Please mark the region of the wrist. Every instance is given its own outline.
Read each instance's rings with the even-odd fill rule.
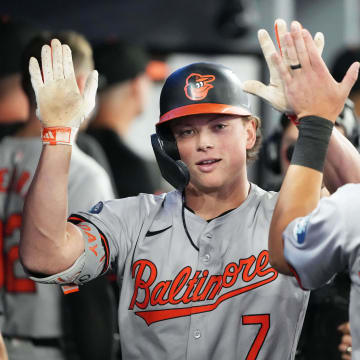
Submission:
[[[44,145],[73,145],[79,128],[74,127],[53,126],[55,127],[43,127],[41,131],[41,138]]]
[[[291,164],[305,166],[321,172],[323,171],[325,161],[328,147],[334,124],[329,120],[316,116],[306,116],[299,119],[299,136],[295,146],[294,152],[291,160]]]

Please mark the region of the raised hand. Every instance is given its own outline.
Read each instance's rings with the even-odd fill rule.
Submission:
[[[258,39],[270,73],[270,81],[268,85],[256,80],[248,80],[243,83],[243,89],[247,92],[258,96],[270,103],[273,107],[281,112],[293,113],[294,112],[285,95],[282,80],[278,69],[273,61],[272,56],[277,51],[271,38],[267,31],[261,28],[258,32]],[[287,25],[285,21],[281,19],[277,19],[275,22],[275,32],[277,41],[283,60],[288,66],[297,64],[291,64],[291,59],[289,59],[286,51],[283,51],[284,45],[284,37],[287,32]],[[315,35],[314,40],[319,53],[321,56],[324,46],[324,37],[322,33],[319,32]]]
[[[316,115],[330,120],[334,122],[342,110],[347,97],[358,76],[359,63],[353,63],[341,83],[336,82],[331,75],[326,65],[320,55],[315,42],[308,31],[302,28],[298,22],[294,21],[291,26],[291,33],[286,33],[284,37],[284,45],[283,52],[286,51],[288,61],[275,52],[271,57],[272,61],[276,66],[283,82],[287,104],[294,112],[298,118],[310,115]],[[290,66],[289,65],[300,65],[295,68]]]
[[[83,95],[81,95],[76,82],[70,47],[66,45],[62,45],[59,40],[53,39],[50,46],[45,44],[42,48],[41,58],[42,66],[42,77],[38,61],[32,57],[29,63],[29,69],[32,85],[36,96],[37,106],[37,114],[44,128],[55,127],[60,127],[79,128],[81,123],[94,107],[97,87],[98,77],[97,71],[92,71],[88,77]]]

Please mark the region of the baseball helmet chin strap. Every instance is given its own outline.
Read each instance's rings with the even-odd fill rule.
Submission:
[[[184,162],[180,160],[176,160],[168,155],[169,151],[171,153],[172,151],[166,148],[176,146],[174,141],[162,139],[156,134],[151,134],[151,142],[156,159],[160,169],[160,171],[165,180],[169,182],[173,187],[182,192],[188,184],[190,179],[190,174],[188,169]]]

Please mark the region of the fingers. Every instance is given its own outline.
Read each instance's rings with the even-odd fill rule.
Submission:
[[[303,37],[303,34],[300,23],[296,21],[293,21],[291,25],[291,33],[293,41],[294,42],[299,62],[303,68],[307,68],[310,66],[310,62],[309,58],[305,44]]]
[[[64,77],[68,79],[73,79],[75,82],[76,80],[73,64],[71,50],[70,47],[68,45],[62,45],[62,51],[63,67]]]
[[[288,61],[289,66],[294,66],[299,64],[300,63],[291,34],[289,33],[287,33],[284,38],[285,40],[285,45]]]
[[[277,41],[278,47],[279,47],[280,53],[282,56],[286,56],[286,54],[284,54],[282,49],[284,49],[284,37],[287,32],[287,26],[286,22],[282,19],[276,19],[275,22],[275,33]]]
[[[344,334],[350,334],[350,324],[351,323],[348,322],[344,323],[339,326],[338,326],[337,330],[343,333]]]
[[[37,94],[39,89],[44,85],[43,82],[40,69],[39,64],[36,58],[32,57],[31,56],[29,63],[29,72],[31,77],[31,81],[35,94]]]
[[[53,81],[53,73],[51,55],[51,49],[49,45],[45,45],[42,47],[41,56],[42,68],[44,80],[44,84],[47,84]]]
[[[282,79],[286,85],[290,84],[292,80],[292,76],[290,74],[289,69],[285,64],[280,55],[276,53],[274,53],[271,58],[271,59],[275,65],[278,69],[279,72]]]
[[[86,82],[84,92],[84,97],[86,106],[85,113],[86,116],[91,112],[95,105],[95,99],[98,83],[98,72],[94,69],[89,75]]]
[[[348,96],[358,77],[360,62],[356,62],[351,65],[340,84],[341,89],[343,93],[344,97],[348,97]]]
[[[64,79],[63,66],[63,60],[62,47],[60,41],[57,39],[53,39],[51,42],[52,57],[53,69],[53,76],[54,80]]]
[[[324,36],[322,32],[317,32],[314,37],[314,39],[315,45],[318,51],[320,56],[321,56],[324,48],[325,42]]]
[[[269,68],[270,68],[271,62],[271,55],[276,52],[275,46],[274,45],[267,31],[261,28],[258,32],[258,40],[267,63]]]

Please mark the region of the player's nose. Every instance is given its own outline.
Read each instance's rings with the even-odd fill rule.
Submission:
[[[210,133],[206,131],[200,131],[198,135],[197,150],[200,151],[206,151],[210,149],[214,148],[214,140]]]

